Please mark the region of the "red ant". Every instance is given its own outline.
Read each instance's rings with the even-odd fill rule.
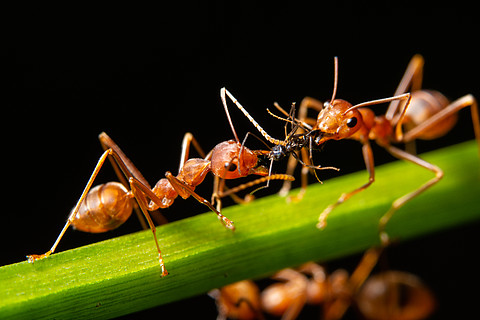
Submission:
[[[54,252],[59,242],[70,225],[79,230],[94,233],[103,232],[115,229],[127,220],[136,206],[134,199],[140,208],[153,234],[158,253],[159,261],[163,276],[167,275],[156,234],[156,229],[149,213],[160,208],[166,208],[172,205],[178,195],[185,199],[191,196],[214,212],[227,229],[235,230],[233,222],[220,213],[220,198],[257,184],[274,179],[289,180],[294,178],[283,174],[269,175],[268,169],[262,165],[259,157],[268,152],[261,150],[250,150],[240,143],[227,110],[228,119],[235,139],[222,142],[215,146],[212,151],[205,155],[198,143],[191,133],[185,134],[182,145],[182,151],[178,175],[176,176],[169,172],[152,188],[134,165],[126,156],[114,141],[105,132],[99,135],[100,143],[105,151],[100,158],[82,194],[71,212],[65,225],[50,250],[43,254],[27,256],[29,263],[47,257]],[[121,183],[111,182],[91,188],[94,180],[108,157]],[[216,178],[215,188],[212,198],[212,203],[195,193],[195,187],[202,183],[208,172],[212,172]],[[224,183],[218,183],[218,179],[234,179],[253,175],[265,176],[224,192]],[[189,150],[191,143],[203,158],[196,158],[188,159]],[[218,202],[216,209],[213,205],[214,201]]]
[[[335,56],[334,88],[331,100],[324,103],[309,97],[303,99],[299,108],[299,119],[285,120],[298,123],[302,134],[308,139],[309,143],[299,146],[303,148],[307,146],[312,150],[312,141],[315,146],[319,147],[329,140],[355,139],[362,143],[362,151],[369,177],[368,182],[351,192],[343,193],[335,203],[327,207],[320,215],[317,227],[321,229],[325,228],[327,217],[333,209],[353,196],[369,187],[375,180],[374,160],[370,140],[374,140],[396,158],[409,161],[433,172],[435,176],[417,189],[405,195],[394,201],[391,207],[381,218],[379,224],[380,239],[386,244],[389,240],[384,228],[394,213],[407,202],[438,182],[443,176],[443,171],[438,167],[425,161],[413,154],[393,146],[392,143],[411,143],[416,139],[434,139],[447,133],[456,124],[457,114],[460,109],[470,106],[475,135],[480,149],[480,124],[477,103],[474,97],[468,94],[450,103],[447,98],[437,91],[421,90],[421,83],[423,72],[423,58],[419,55],[414,55],[393,97],[375,100],[353,105],[344,100],[336,99],[336,95],[338,80],[338,60]],[[372,110],[365,107],[390,102],[386,115],[376,116]],[[244,113],[266,139],[275,144],[279,141],[268,136],[260,126],[241,108]],[[304,167],[302,171],[302,192],[297,196],[300,200],[306,189],[306,176],[309,169]],[[290,157],[286,174],[292,174],[297,162],[297,157]],[[307,118],[307,112],[309,108],[319,112],[316,119]],[[291,188],[287,181],[280,193],[285,194]],[[304,162],[309,163],[309,158],[303,153]],[[413,93],[405,93],[409,88]],[[288,114],[282,109],[276,105],[283,113]]]
[[[394,201],[390,209],[380,218],[379,227],[382,242],[388,242],[388,236],[384,230],[387,223],[395,212],[407,202],[438,182],[443,176],[443,171],[438,167],[425,161],[417,156],[393,146],[392,143],[408,143],[418,139],[434,139],[447,133],[455,125],[457,112],[461,109],[470,106],[475,134],[480,148],[480,126],[477,103],[473,95],[467,95],[450,103],[441,93],[434,91],[420,90],[423,71],[423,58],[419,55],[414,55],[395,93],[395,97],[385,99],[373,100],[352,106],[348,101],[335,99],[338,77],[338,60],[335,56],[335,76],[334,91],[331,100],[322,104],[314,99],[308,97],[303,100],[300,107],[300,114],[307,114],[303,109],[312,108],[320,112],[312,129],[315,144],[319,146],[329,140],[354,139],[362,143],[362,150],[370,180],[362,186],[350,192],[342,194],[336,202],[328,207],[321,213],[317,227],[323,229],[326,225],[326,219],[332,210],[355,194],[366,189],[374,182],[374,163],[370,140],[374,140],[396,158],[409,161],[433,172],[435,176],[417,189],[405,195]],[[367,106],[379,104],[386,102],[391,102],[385,115],[377,116]],[[409,88],[413,93],[404,93]],[[405,102],[399,107],[401,101]]]
[[[280,281],[267,287],[260,293],[258,287],[253,281],[247,280],[241,281],[210,292],[210,296],[215,297],[219,315],[218,319],[230,318],[235,319],[264,319],[261,310],[274,316],[280,317],[284,320],[296,319],[306,304],[323,306],[323,319],[333,320],[342,318],[348,308],[353,302],[365,319],[402,319],[417,320],[424,319],[433,312],[435,305],[435,299],[430,291],[419,278],[409,273],[398,271],[387,271],[368,277],[377,263],[383,248],[373,248],[366,251],[361,261],[350,276],[346,270],[340,269],[335,271],[329,275],[322,266],[312,262],[307,263],[296,269],[284,269],[275,274],[272,279]]]

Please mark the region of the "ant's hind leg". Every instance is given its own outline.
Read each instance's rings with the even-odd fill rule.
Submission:
[[[428,130],[453,114],[466,107],[471,106],[471,114],[475,135],[480,153],[480,125],[478,105],[474,95],[468,94],[451,103],[443,109],[432,116],[412,129],[406,132],[403,138],[403,142],[408,142],[413,140],[420,136],[425,132],[428,132]]]
[[[396,211],[406,203],[426,190],[438,182],[443,176],[443,171],[438,167],[425,161],[422,159],[409,153],[397,148],[391,146],[386,149],[392,154],[392,155],[400,159],[409,161],[435,173],[435,177],[429,180],[417,189],[397,199],[392,203],[391,207],[381,218],[379,222],[379,231],[380,239],[383,245],[387,245],[389,242],[389,237],[385,230],[386,226],[388,222],[392,217]]]
[[[105,132],[101,132],[98,137],[102,147],[105,151],[109,149],[113,150],[112,155],[109,160],[120,182],[128,189],[130,184],[126,181],[131,177],[134,177],[145,185],[151,189],[151,187],[148,182],[141,173],[115,142],[105,133]],[[168,223],[167,219],[158,211],[152,211],[150,214],[158,225],[162,225]],[[144,230],[149,229],[140,211],[136,202],[134,202],[134,209],[137,217],[141,225]]]
[[[94,181],[99,172],[108,156],[111,155],[112,151],[111,149],[107,149],[102,155],[99,159],[96,166],[89,179],[85,187],[83,192],[69,216],[66,223],[57,238],[50,250],[43,254],[38,255],[34,254],[30,255],[27,255],[28,262],[33,263],[34,261],[43,259],[47,257],[54,252],[59,243],[66,231],[73,222],[82,202],[83,202],[91,188]]]
[[[424,60],[422,56],[417,54],[412,57],[402,78],[393,96],[397,96],[408,92],[412,92],[420,90],[422,86]],[[398,107],[401,101],[397,100],[393,100],[390,104],[385,115],[388,120],[392,120],[397,113]]]

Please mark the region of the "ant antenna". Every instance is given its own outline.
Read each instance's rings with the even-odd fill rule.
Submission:
[[[225,112],[226,112],[227,118],[231,128],[234,136],[237,143],[239,142],[239,139],[234,128],[233,123],[230,116],[227,105],[225,95],[225,88],[222,88],[220,91],[221,99],[223,103]]]
[[[330,101],[332,104],[335,99],[337,90],[338,82],[338,58],[336,55],[334,58],[334,84],[332,97]]]
[[[232,101],[244,114],[257,129],[264,137],[268,141],[273,144],[285,146],[285,142],[274,138],[267,134],[267,133],[253,118],[230,92],[224,87],[225,88],[221,88],[220,93],[225,110],[227,110],[227,106],[226,102],[225,93]],[[231,122],[229,115],[228,117],[230,122]],[[227,114],[228,116],[228,111]],[[237,140],[238,142],[238,137]]]
[[[345,111],[344,111],[342,115],[344,115],[350,111],[355,109],[362,108],[368,106],[380,104],[397,100],[403,100],[403,99],[407,100],[408,103],[409,102],[411,98],[411,93],[406,93],[399,95],[395,96],[386,98],[373,100],[357,104],[349,108]],[[406,109],[405,107],[402,113],[403,114],[404,113]],[[407,103],[405,104],[408,105]]]
[[[278,116],[273,113],[267,108],[266,110],[269,115],[279,120],[289,123],[293,124],[293,121],[289,119],[280,117],[281,116]]]

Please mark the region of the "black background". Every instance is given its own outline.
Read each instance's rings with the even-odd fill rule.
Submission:
[[[184,3],[176,6],[104,8],[90,7],[12,9],[6,33],[5,88],[2,129],[4,182],[3,202],[7,208],[2,218],[1,265],[24,260],[25,254],[45,252],[52,245],[69,211],[78,198],[101,152],[97,137],[104,130],[118,143],[152,185],[168,170],[177,172],[182,136],[187,131],[192,132],[207,151],[220,141],[233,138],[219,99],[219,89],[225,85],[272,135],[283,137],[283,125],[267,115],[264,109],[276,101],[286,107],[308,95],[324,101],[330,97],[333,84],[333,56],[339,56],[339,85],[337,97],[356,103],[392,95],[412,55],[420,52],[425,58],[424,87],[439,90],[453,100],[469,92],[479,97],[478,17],[474,3],[469,7],[459,2],[420,6],[414,2],[370,4],[343,1],[330,5],[278,4],[273,2],[258,4],[225,4],[217,2]],[[391,248],[387,254],[390,267],[417,273],[432,287],[440,303],[434,318],[443,319],[465,316],[475,311],[475,297],[479,284],[476,257],[476,224],[443,232]],[[322,154],[322,165],[333,165],[342,168],[342,173],[364,169],[359,143],[351,141],[329,143]],[[213,319],[216,313],[213,301],[206,297],[198,297],[143,312],[138,316],[163,315],[174,311],[179,316],[186,316],[193,310],[203,317]],[[104,235],[92,235],[69,231],[58,247],[60,251],[139,230],[139,223],[133,218],[122,227]],[[471,139],[473,134],[469,112],[462,110],[459,125],[445,138],[418,144],[420,152]],[[182,217],[181,212],[205,212],[204,208],[193,200],[179,200],[165,214],[170,221]],[[233,121],[240,137],[254,129],[244,117],[232,108]],[[328,264],[331,269],[354,266],[359,256]],[[374,148],[376,164],[393,160],[381,148]],[[99,177],[105,181],[115,177],[109,168]],[[198,192],[207,196],[211,189],[207,186]],[[308,315],[318,316],[313,308]],[[278,190],[275,183],[270,192]]]

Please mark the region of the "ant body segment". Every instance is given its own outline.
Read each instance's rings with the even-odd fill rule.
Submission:
[[[395,212],[407,202],[438,182],[443,176],[443,171],[438,167],[423,160],[414,154],[395,147],[391,144],[403,143],[410,144],[416,139],[434,139],[447,133],[455,124],[458,111],[470,105],[475,136],[480,148],[480,125],[477,102],[473,96],[468,94],[450,103],[440,92],[420,89],[423,72],[423,58],[416,54],[412,59],[396,91],[394,96],[353,105],[344,100],[336,99],[338,79],[338,60],[335,56],[334,88],[331,100],[324,103],[309,97],[303,99],[299,108],[298,119],[289,114],[289,119],[284,120],[295,124],[299,131],[296,137],[303,137],[307,142],[298,143],[293,149],[302,151],[303,163],[293,151],[288,163],[287,174],[292,174],[298,162],[302,163],[302,189],[296,198],[301,199],[307,188],[307,175],[310,167],[312,149],[321,147],[328,140],[352,139],[361,142],[364,159],[369,176],[368,182],[352,191],[342,194],[335,203],[329,206],[320,214],[317,227],[321,229],[325,228],[327,218],[333,209],[353,196],[369,187],[375,181],[375,166],[370,140],[374,140],[396,158],[406,160],[433,172],[435,176],[415,190],[395,200],[389,210],[379,220],[379,232],[381,241],[385,244],[390,240],[384,228]],[[284,141],[270,137],[234,98],[226,91],[228,95],[265,138],[272,143],[286,149],[289,137]],[[386,115],[376,116],[374,112],[366,107],[390,102]],[[290,189],[290,183],[286,181],[279,194],[286,195]],[[318,112],[316,119],[307,118],[308,108]],[[305,148],[310,149],[310,156],[306,153]],[[283,109],[276,105],[278,109],[287,114]],[[408,93],[409,88],[413,93]]]
[[[214,212],[225,227],[233,231],[235,228],[233,222],[220,213],[220,198],[252,186],[256,184],[275,179],[288,180],[294,177],[281,174],[269,175],[268,168],[264,167],[258,157],[266,152],[261,150],[255,151],[250,150],[240,143],[227,110],[227,114],[235,139],[222,142],[218,144],[206,155],[201,148],[191,133],[186,133],[183,140],[179,172],[177,176],[167,171],[164,178],[160,179],[152,189],[149,184],[134,165],[126,156],[115,142],[105,132],[98,135],[104,151],[93,171],[82,194],[71,212],[65,225],[50,250],[40,255],[27,255],[28,261],[32,263],[37,260],[44,259],[54,252],[59,242],[70,225],[81,231],[96,233],[112,230],[120,226],[130,217],[133,208],[137,209],[138,205],[152,232],[158,253],[162,276],[167,275],[156,233],[156,228],[150,216],[151,212],[161,208],[166,208],[172,205],[176,197],[180,196],[185,199],[191,196]],[[103,165],[107,159],[109,159],[120,182],[110,182],[92,188],[93,183]],[[209,171],[215,176],[215,186],[211,202],[195,193],[195,187],[202,183]],[[263,177],[223,192],[224,183],[218,183],[218,179],[235,179],[254,174]],[[191,143],[203,158],[194,158],[188,159],[189,151]],[[145,224],[139,212],[137,213],[145,229]],[[218,201],[217,208],[213,206],[213,201]]]
[[[392,145],[398,143],[408,143],[418,139],[433,139],[445,134],[452,128],[456,121],[456,114],[460,109],[470,106],[475,134],[480,148],[480,126],[477,103],[474,97],[470,94],[460,98],[451,103],[441,94],[435,91],[420,90],[423,66],[423,58],[419,55],[415,55],[412,59],[393,97],[384,99],[374,100],[354,105],[344,100],[335,99],[338,75],[338,60],[335,56],[335,76],[334,93],[331,100],[323,104],[311,98],[305,98],[300,107],[300,114],[307,114],[303,109],[312,108],[320,112],[312,129],[315,144],[319,146],[329,140],[353,139],[359,141],[362,145],[362,150],[369,177],[369,181],[362,186],[350,192],[342,194],[336,202],[328,207],[321,213],[317,227],[323,229],[326,225],[326,219],[332,210],[355,194],[368,188],[375,181],[373,153],[370,144],[370,140],[374,140],[396,158],[406,160],[433,172],[436,175],[417,189],[395,200],[389,210],[381,218],[379,224],[380,239],[386,244],[389,240],[385,229],[386,225],[395,212],[406,203],[439,181],[443,176],[443,171],[438,167],[425,161],[417,156]],[[372,110],[365,107],[387,102],[391,102],[385,115],[376,116]],[[403,93],[410,88],[413,93]]]

